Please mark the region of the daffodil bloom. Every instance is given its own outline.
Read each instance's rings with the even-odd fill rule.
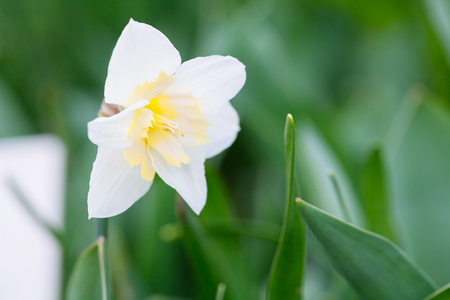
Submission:
[[[155,173],[166,183],[175,189],[195,213],[199,214],[206,203],[206,183],[204,167],[205,159],[217,155],[233,143],[240,129],[238,115],[229,102],[240,90],[244,84],[246,77],[245,66],[233,57],[216,56],[200,57],[181,63],[180,55],[168,39],[159,31],[148,25],[131,20],[123,31],[114,49],[109,65],[104,94],[106,104],[117,105],[117,113],[107,117],[99,117],[88,123],[88,134],[91,141],[98,146],[97,156],[93,166],[88,197],[88,205],[89,217],[101,218],[116,215],[126,210],[147,192],[153,181]]]

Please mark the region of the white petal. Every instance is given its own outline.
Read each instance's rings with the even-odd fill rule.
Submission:
[[[173,74],[180,65],[181,61],[179,53],[164,34],[151,26],[146,24],[140,23],[130,19],[130,21],[123,31],[115,47],[109,64],[107,77],[105,87],[105,101],[127,107],[129,98],[137,85],[142,84],[146,81],[151,82],[155,80],[161,71],[165,71],[169,75]]]
[[[190,159],[190,163],[186,164],[182,164],[181,168],[168,164],[162,156],[158,152],[153,150],[151,154],[153,161],[153,165],[157,173],[165,183],[169,185],[176,190],[196,214],[199,214],[203,208],[206,202],[206,182],[204,164],[205,157],[201,151],[195,151],[187,147],[185,150]]]
[[[236,111],[229,102],[228,102],[220,107],[220,111],[216,114],[208,118],[208,120],[211,124],[207,128],[208,139],[211,143],[201,146],[204,151],[206,158],[212,157],[218,154],[230,146],[235,140],[240,129],[239,122],[239,117]]]
[[[246,78],[245,66],[235,58],[228,56],[209,56],[207,57],[200,57],[187,61],[180,66],[176,73],[178,81],[168,90],[186,89],[192,92],[194,96],[200,100],[203,104],[201,106],[203,117],[207,118],[216,113],[219,107],[234,97],[244,85]]]
[[[110,217],[121,213],[127,209],[145,194],[152,184],[142,179],[140,166],[131,167],[129,163],[124,160],[124,150],[110,149],[103,147],[99,147],[96,159],[94,163],[90,181],[90,187],[88,195],[88,206],[89,218],[99,218]]]
[[[117,114],[110,117],[99,117],[88,123],[88,137],[94,144],[116,149],[130,147],[131,143],[128,139],[129,130],[135,119],[135,110],[143,107],[150,102],[147,100],[141,100]]]

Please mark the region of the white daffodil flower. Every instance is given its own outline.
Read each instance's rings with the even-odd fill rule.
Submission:
[[[91,176],[88,197],[88,207],[89,217],[102,218],[116,215],[126,210],[149,190],[156,173],[169,185],[175,189],[188,204],[195,213],[199,214],[206,203],[206,183],[204,167],[205,159],[216,155],[231,145],[234,141],[240,128],[238,115],[229,102],[243,87],[246,77],[245,66],[233,57],[216,56],[200,57],[181,63],[180,55],[168,39],[158,30],[148,25],[130,20],[115,46],[109,65],[104,94],[106,103],[116,105],[120,108],[118,113],[108,117],[100,117],[88,123],[88,135],[90,140],[99,147]]]

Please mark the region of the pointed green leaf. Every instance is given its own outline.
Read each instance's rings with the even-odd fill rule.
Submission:
[[[297,204],[305,221],[327,253],[332,263],[336,269],[349,283],[359,295],[363,299],[407,300],[420,299],[432,293],[435,289],[427,275],[407,257],[399,247],[383,237],[358,228],[337,219],[323,211],[299,199]]]
[[[105,240],[104,237],[100,237],[97,241],[88,247],[81,255],[76,263],[68,284],[66,299],[71,300],[100,299],[107,300],[104,263],[103,261],[104,257],[104,244]]]
[[[441,288],[435,292],[424,299],[425,300],[449,300],[450,298],[450,284],[447,284],[447,285]]]
[[[305,227],[297,209],[295,207],[295,199],[293,195],[293,181],[294,169],[295,147],[295,126],[291,115],[288,115],[286,120],[285,133],[285,148],[286,170],[287,189],[285,217],[278,244],[273,261],[269,281],[267,293],[267,299],[300,299],[305,257]]]
[[[285,159],[287,191],[287,198],[292,197],[293,187],[294,166],[295,156],[295,127],[294,122],[292,116],[288,114],[286,119],[284,135],[285,149]]]
[[[377,233],[391,239],[393,238],[392,223],[391,223],[389,203],[388,192],[386,185],[384,164],[382,152],[379,146],[375,146],[372,150],[370,155],[366,163],[364,175],[362,205],[367,221],[368,229],[373,232]]]

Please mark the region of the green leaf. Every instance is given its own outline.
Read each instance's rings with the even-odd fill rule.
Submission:
[[[425,298],[424,300],[449,300],[450,298],[450,284],[447,284],[447,285],[434,292],[434,293]]]
[[[373,232],[377,233],[393,240],[393,234],[390,211],[389,204],[388,191],[385,178],[384,162],[381,149],[379,146],[374,146],[366,163],[365,168],[363,184],[363,189],[362,206],[366,216],[368,229]]]
[[[399,300],[403,299],[407,300],[420,299],[432,293],[435,289],[428,276],[413,263],[398,246],[383,237],[358,228],[337,219],[323,211],[299,199],[297,203],[304,220],[325,250],[335,268],[350,284],[362,299],[382,299],[387,300],[392,299]]]
[[[101,237],[86,249],[81,255],[76,263],[68,284],[66,299],[71,300],[100,299],[106,300],[108,296],[106,292],[106,282],[105,278],[106,274],[104,267],[104,245],[105,241],[104,237]]]
[[[291,115],[288,115],[286,120],[285,133],[285,148],[286,170],[287,189],[286,198],[286,208],[284,221],[275,255],[273,260],[267,293],[267,299],[299,299],[301,296],[301,287],[304,269],[305,253],[305,227],[297,209],[295,207],[295,199],[293,195],[294,162],[295,154],[295,126]]]

